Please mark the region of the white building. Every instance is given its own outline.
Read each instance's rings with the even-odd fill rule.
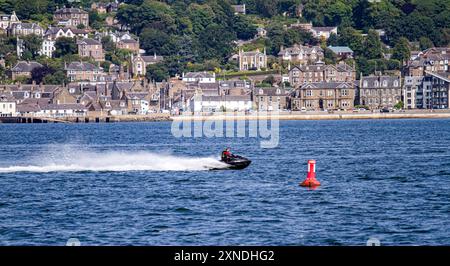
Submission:
[[[41,107],[43,115],[43,116],[58,117],[64,117],[81,116],[85,116],[87,113],[87,109],[84,105],[80,104],[49,104]]]
[[[43,38],[42,47],[40,53],[42,55],[44,55],[50,58],[53,56],[53,52],[55,51],[55,41],[50,39],[45,38],[44,40]]]
[[[337,27],[312,27],[310,31],[311,31],[316,38],[321,39],[329,39],[330,35],[333,33],[337,35],[338,34],[338,30]]]
[[[192,112],[204,112],[237,111],[248,111],[252,109],[252,100],[250,95],[233,96],[229,95],[213,96],[209,96],[201,95],[197,94],[192,97],[189,102],[189,110]]]
[[[11,116],[15,116],[16,112],[16,103],[12,97],[8,95],[0,95],[0,117]]]
[[[407,109],[415,109],[417,108],[416,104],[417,100],[416,98],[417,92],[422,89],[421,88],[424,76],[405,76],[404,79],[403,92],[403,96],[404,108]]]
[[[215,73],[203,72],[189,72],[185,74],[183,72],[182,78],[183,82],[190,83],[214,83],[216,82],[216,78]]]

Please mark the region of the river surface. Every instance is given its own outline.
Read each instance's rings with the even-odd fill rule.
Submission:
[[[280,139],[278,147],[271,149],[262,149],[258,138],[176,138],[171,134],[171,122],[151,123],[80,124],[0,124],[0,245],[65,245],[69,238],[78,238],[82,245],[364,245],[370,237],[378,238],[382,245],[450,245],[450,120],[356,120],[352,121],[280,121]],[[229,145],[234,152],[250,158],[253,162],[248,168],[240,171],[209,171],[204,169],[216,164],[222,149]],[[306,176],[307,159],[317,160],[317,178],[323,184],[315,190],[298,187]]]

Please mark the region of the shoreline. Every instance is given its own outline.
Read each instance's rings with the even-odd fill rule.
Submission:
[[[298,120],[364,120],[391,119],[450,119],[450,112],[448,113],[349,113],[327,114],[280,114],[276,115],[268,114],[260,115],[256,114],[244,115],[213,115],[203,116],[199,115],[189,116],[173,116],[170,118],[174,121],[199,121],[226,120],[224,121],[233,120],[269,120],[273,119],[284,120],[289,120],[293,121]]]
[[[376,113],[351,113],[347,112],[329,114],[329,113],[281,113],[277,114],[273,113],[254,113],[245,115],[241,113],[217,114],[213,115],[209,114],[181,115],[177,116],[170,116],[166,114],[162,115],[142,115],[112,116],[100,116],[90,115],[83,117],[66,117],[62,118],[46,117],[0,117],[0,124],[5,123],[96,123],[113,123],[146,122],[160,122],[183,121],[209,121],[220,120],[227,121],[234,120],[238,121],[247,120],[285,120],[283,121],[308,120],[312,121],[319,120],[366,120],[389,119],[450,119],[450,110],[444,110],[432,112],[416,112]]]

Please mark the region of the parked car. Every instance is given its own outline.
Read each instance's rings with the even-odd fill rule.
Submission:
[[[384,108],[380,110],[380,113],[388,113],[391,111],[387,108]]]

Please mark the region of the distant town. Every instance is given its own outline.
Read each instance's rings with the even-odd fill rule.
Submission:
[[[432,45],[428,47],[403,39],[393,48],[384,49],[380,56],[389,63],[395,57],[399,65],[390,69],[376,66],[369,71],[361,69],[351,45],[333,41],[341,36],[338,26],[316,26],[301,15],[306,6],[298,5],[292,16],[297,20],[282,26],[281,31],[305,33],[313,40],[278,46],[276,55],[266,44],[273,35],[262,24],[255,28],[253,36],[233,42],[233,52],[226,62],[234,67],[226,69],[215,64],[209,69],[186,69],[180,72],[172,71],[161,74],[167,55],[143,48],[147,42],[115,16],[125,4],[117,2],[94,2],[88,7],[58,7],[54,12],[51,22],[46,24],[23,20],[15,11],[0,15],[0,29],[3,45],[13,45],[14,50],[1,52],[0,66],[3,70],[0,82],[0,117],[55,117],[120,116],[162,114],[178,115],[183,112],[208,113],[231,111],[255,112],[260,111],[347,111],[370,110],[374,112],[390,112],[394,110],[417,109],[449,109],[450,93],[450,49],[448,45],[440,47]],[[361,35],[366,38],[375,37],[380,44],[389,37],[382,28]],[[246,4],[232,5],[234,16],[247,17]],[[90,21],[92,14],[103,17],[102,21]],[[402,41],[406,49],[401,50]]]

